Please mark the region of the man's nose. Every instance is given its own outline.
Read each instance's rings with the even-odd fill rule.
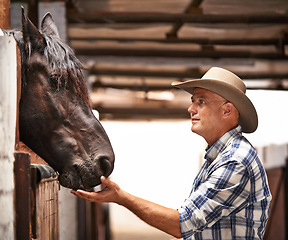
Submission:
[[[189,113],[193,115],[195,115],[197,110],[196,109],[193,103],[189,106],[188,111]]]

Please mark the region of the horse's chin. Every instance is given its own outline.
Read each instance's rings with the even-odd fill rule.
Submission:
[[[74,174],[64,173],[59,175],[58,179],[61,186],[75,190],[80,189],[88,191],[94,190],[92,189],[96,186],[97,186],[101,184],[100,178],[94,177],[96,178],[90,179],[92,178],[86,179],[84,178],[86,177],[75,176]]]

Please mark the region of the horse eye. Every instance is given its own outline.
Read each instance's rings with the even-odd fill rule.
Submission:
[[[58,82],[59,76],[56,74],[50,74],[49,76],[49,80],[53,82]]]
[[[49,76],[49,80],[51,85],[53,88],[57,88],[59,91],[59,89],[61,86],[61,75],[57,74],[50,74]]]

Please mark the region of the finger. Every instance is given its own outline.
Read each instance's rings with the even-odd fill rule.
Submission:
[[[79,190],[79,188],[76,192],[77,195],[80,196],[87,198],[90,198],[96,193],[92,192],[88,192],[83,190]]]
[[[100,179],[102,183],[103,184],[109,188],[113,187],[113,182],[109,179],[104,176],[101,176]]]
[[[80,193],[75,190],[71,190],[71,193],[78,197],[82,196],[80,194]]]

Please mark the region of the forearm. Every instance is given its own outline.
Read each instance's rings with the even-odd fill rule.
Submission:
[[[99,203],[108,202],[113,202],[123,206],[132,212],[136,215],[141,219],[150,225],[178,238],[182,237],[180,226],[180,220],[178,211],[173,209],[164,207],[146,200],[139,198],[128,193],[120,188],[117,184],[102,176],[101,179],[102,183],[107,186],[105,189],[99,192],[88,192],[81,190],[72,190],[71,192],[75,195],[87,201],[95,202]]]
[[[167,233],[177,238],[181,238],[182,236],[180,226],[179,214],[177,210],[165,207],[137,197],[132,195],[128,193],[123,190],[120,190],[120,200],[118,204],[123,206],[128,209],[136,215],[141,219],[150,225]]]

